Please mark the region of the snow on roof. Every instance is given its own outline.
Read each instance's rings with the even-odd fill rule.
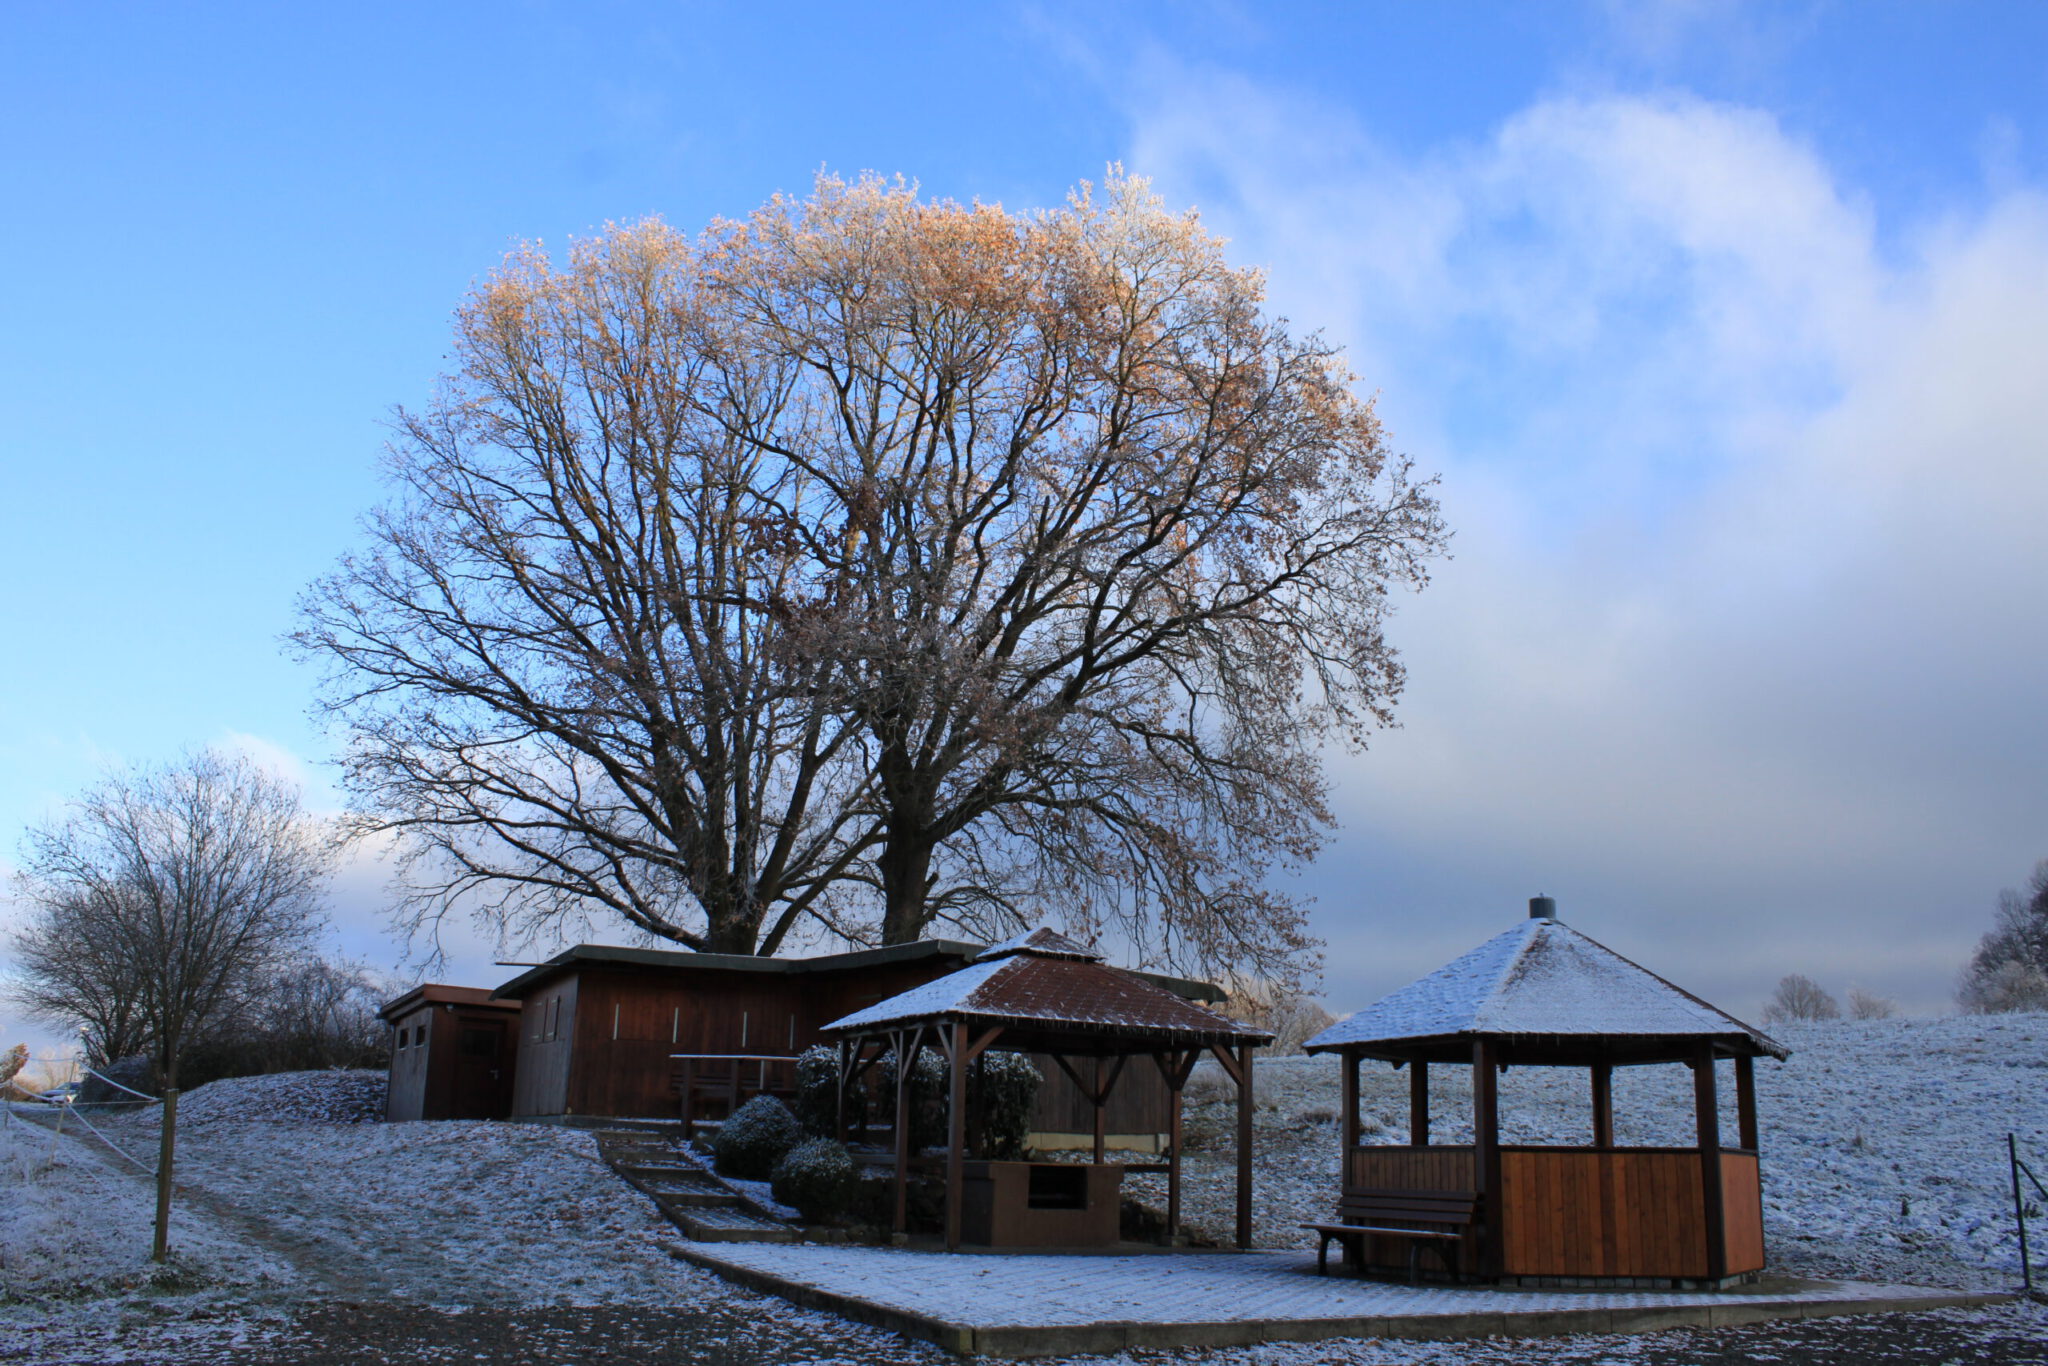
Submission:
[[[1025,951],[1030,951],[1045,956],[1096,962],[1102,961],[1102,955],[1047,927],[1041,926],[983,949],[976,957],[976,961],[987,961]]]
[[[1174,1035],[1203,1041],[1264,1042],[1274,1037],[1268,1032],[1200,1006],[1142,977],[1054,947],[1044,949],[1027,942],[1004,947],[1002,957],[985,957],[957,971],[884,1000],[824,1026],[824,1033],[844,1033],[942,1017],[979,1020],[1051,1031],[1126,1032]],[[1054,934],[1070,950],[1079,947]]]
[[[1306,1044],[1308,1049],[1458,1036],[1535,1035],[1622,1038],[1724,1038],[1744,1035],[1760,1051],[1783,1057],[1787,1051],[1766,1036],[1553,918],[1531,918],[1492,938],[1451,963],[1329,1027]]]

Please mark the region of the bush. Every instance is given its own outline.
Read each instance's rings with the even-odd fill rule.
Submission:
[[[945,1060],[935,1049],[920,1049],[910,1079],[910,1147],[913,1152],[942,1144],[947,1134],[948,1069]],[[897,1085],[898,1059],[893,1049],[884,1054],[875,1070],[881,1089],[883,1111],[889,1123],[894,1123],[894,1099]]]
[[[798,1056],[795,1069],[797,1090],[795,1112],[804,1133],[814,1136],[835,1137],[839,1114],[839,1057],[836,1048],[819,1045],[808,1048]],[[862,1087],[855,1086],[846,1096],[845,1117],[849,1126],[857,1127],[865,1120],[866,1096]]]
[[[743,1104],[721,1125],[712,1144],[716,1168],[724,1174],[746,1180],[768,1180],[776,1166],[802,1138],[798,1122],[786,1104],[774,1096],[759,1095]]]
[[[854,1197],[858,1178],[856,1168],[844,1144],[829,1138],[810,1138],[790,1149],[774,1167],[770,1180],[775,1200],[796,1209],[808,1223],[834,1223],[846,1210]]]

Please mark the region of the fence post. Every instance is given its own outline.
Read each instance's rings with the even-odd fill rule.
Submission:
[[[2016,1134],[2008,1132],[2008,1154],[2023,1280],[2023,1287],[2030,1295],[2033,1289],[2025,1216],[2025,1206],[2020,1179],[2020,1162],[2017,1155]]]

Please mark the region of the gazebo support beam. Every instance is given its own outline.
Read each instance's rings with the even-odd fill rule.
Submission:
[[[1496,1279],[1502,1274],[1503,1242],[1503,1217],[1500,1169],[1497,1079],[1497,1047],[1483,1038],[1474,1044],[1472,1089],[1474,1109],[1474,1178],[1480,1197],[1483,1275]]]
[[[1612,1066],[1602,1063],[1591,1066],[1591,1095],[1594,1147],[1609,1148],[1614,1147],[1614,1134],[1612,1100]]]
[[[895,1157],[893,1180],[893,1231],[907,1234],[907,1190],[910,1153],[910,1084],[917,1057],[922,1048],[926,1027],[920,1024],[910,1031],[896,1030],[888,1036],[897,1061],[893,1138]]]
[[[1350,1163],[1350,1154],[1358,1145],[1360,1132],[1359,1113],[1359,1074],[1362,1059],[1357,1053],[1344,1053],[1340,1055],[1341,1075],[1341,1104],[1340,1127],[1341,1158],[1340,1180],[1346,1179]]]
[[[1180,1162],[1183,1139],[1183,1093],[1186,1082],[1202,1051],[1197,1047],[1178,1052],[1169,1051],[1152,1055],[1163,1076],[1169,1095],[1169,1123],[1167,1236],[1170,1243],[1178,1235],[1181,1188]]]
[[[1708,1280],[1719,1280],[1727,1274],[1725,1214],[1720,1146],[1717,1083],[1713,1045],[1701,1044],[1693,1062],[1694,1087],[1704,1206]]]
[[[1243,1044],[1233,1049],[1224,1044],[1211,1044],[1210,1049],[1223,1069],[1237,1085],[1239,1091],[1237,1121],[1236,1247],[1248,1251],[1252,1242],[1252,1189],[1253,1045]]]
[[[1410,1106],[1409,1125],[1411,1146],[1422,1147],[1430,1146],[1430,1116],[1428,1062],[1419,1059],[1409,1061]]]
[[[942,1025],[943,1035],[947,1035],[949,1062],[948,1145],[946,1175],[945,1241],[948,1252],[957,1250],[960,1242],[964,1185],[964,1159],[966,1107],[966,1071],[968,1063],[968,1027],[965,1022],[955,1021],[950,1027]]]
[[[1754,1059],[1746,1054],[1735,1058],[1735,1073],[1740,1147],[1753,1152],[1760,1148],[1754,1075]]]

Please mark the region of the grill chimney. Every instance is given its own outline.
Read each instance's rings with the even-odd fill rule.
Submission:
[[[1539,895],[1529,900],[1529,918],[1546,919],[1556,919],[1556,903],[1553,897]]]

